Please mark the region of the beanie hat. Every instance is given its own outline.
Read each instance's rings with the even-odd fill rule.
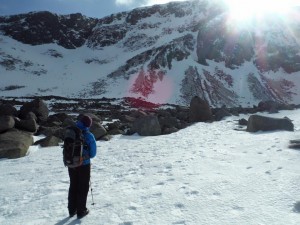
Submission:
[[[86,115],[84,115],[80,120],[84,126],[89,128],[92,124],[92,118]]]

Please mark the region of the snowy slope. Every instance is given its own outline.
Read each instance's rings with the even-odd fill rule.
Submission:
[[[300,103],[300,59],[297,17],[288,17],[283,20],[275,17],[258,24],[253,24],[248,27],[240,27],[228,19],[228,13],[224,7],[216,1],[201,0],[197,1],[178,2],[135,9],[131,11],[116,14],[100,19],[87,18],[79,14],[60,16],[46,12],[39,12],[0,18],[0,96],[23,96],[56,95],[67,97],[96,98],[106,97],[110,98],[137,97],[157,103],[173,103],[183,105],[188,105],[192,97],[196,95],[206,99],[213,107],[228,106],[251,106],[265,100],[274,100],[287,103]]]
[[[248,114],[237,117],[229,117],[223,121],[211,123],[199,123],[173,134],[155,137],[123,136],[116,136],[109,142],[97,142],[98,154],[92,163],[92,174],[93,200],[96,204],[91,206],[92,198],[90,192],[88,198],[88,206],[91,212],[86,218],[79,220],[75,218],[69,219],[67,208],[68,178],[67,169],[63,166],[61,148],[57,147],[45,148],[31,147],[29,156],[18,159],[0,161],[0,224],[5,225],[79,224],[98,225],[146,225],[150,224],[165,225],[175,224],[196,225],[230,225],[234,224],[245,225],[300,225],[299,203],[300,199],[299,151],[287,148],[290,139],[300,139],[300,111],[283,111],[271,116],[280,118],[287,116],[292,119],[295,126],[295,132],[280,131],[252,133],[234,130],[238,118],[248,118]]]

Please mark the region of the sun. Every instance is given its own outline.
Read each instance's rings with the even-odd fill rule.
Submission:
[[[243,21],[255,19],[261,19],[268,16],[275,15],[279,15],[286,14],[293,6],[297,5],[297,1],[295,0],[224,0],[226,5],[229,9],[230,17],[235,20],[244,22]]]

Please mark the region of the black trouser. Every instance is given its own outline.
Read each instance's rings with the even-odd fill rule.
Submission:
[[[68,168],[70,180],[69,194],[68,197],[68,205],[69,213],[74,213],[76,210],[78,214],[82,212],[87,209],[86,208],[87,197],[89,189],[90,175],[90,164],[86,165],[83,165],[79,167],[75,168]]]

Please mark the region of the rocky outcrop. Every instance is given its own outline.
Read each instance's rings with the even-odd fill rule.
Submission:
[[[10,36],[15,39],[21,42],[26,44],[37,45],[53,43],[56,43],[61,46],[68,49],[73,49],[82,46],[90,35],[98,20],[99,19],[88,18],[84,16],[79,13],[62,16],[45,11],[43,12],[34,12],[26,14],[15,15],[10,17],[0,17],[0,29],[5,35]]]

